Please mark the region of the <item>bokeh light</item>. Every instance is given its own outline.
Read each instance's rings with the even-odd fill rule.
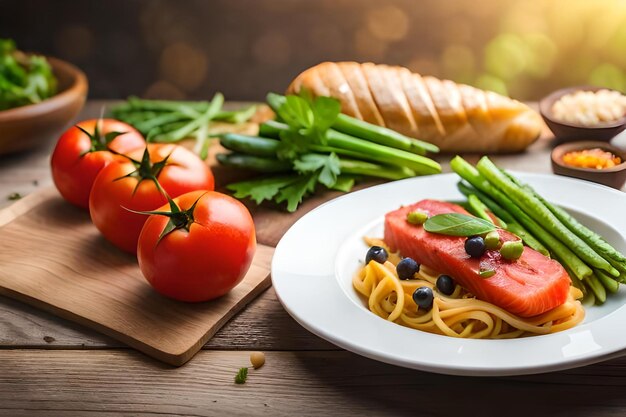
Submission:
[[[228,99],[262,100],[267,91],[282,91],[299,72],[319,62],[348,60],[406,66],[413,71],[507,93],[520,100],[536,100],[561,87],[588,84],[610,87],[626,92],[626,0],[419,0],[269,0],[241,1],[221,0],[178,2],[167,0],[111,0],[78,6],[66,0],[47,6],[46,37],[35,32],[31,21],[0,14],[0,30],[27,48],[69,60],[85,70],[90,79],[90,94],[95,98],[116,98],[144,92],[155,95],[208,99],[217,91],[222,91]],[[17,11],[10,16],[29,16],[28,5],[15,1]]]

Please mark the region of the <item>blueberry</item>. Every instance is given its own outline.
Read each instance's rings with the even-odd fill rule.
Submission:
[[[377,246],[373,246],[369,248],[369,249],[366,255],[365,262],[367,264],[373,260],[377,262],[382,264],[386,262],[388,258],[388,253],[384,248]]]
[[[420,264],[413,259],[408,257],[403,259],[397,264],[396,269],[398,276],[401,280],[406,280],[413,279],[415,274],[420,271]]]
[[[445,295],[450,295],[454,292],[455,286],[454,280],[450,276],[446,275],[440,275],[436,282],[436,286],[438,291]]]
[[[485,243],[483,237],[478,236],[468,238],[465,242],[465,249],[466,253],[470,255],[473,258],[480,258],[484,253],[486,249]]]
[[[419,307],[429,311],[432,307],[434,297],[433,292],[429,287],[420,287],[415,290],[412,297],[414,301]]]

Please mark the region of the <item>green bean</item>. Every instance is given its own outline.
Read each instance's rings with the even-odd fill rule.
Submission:
[[[611,293],[617,293],[619,289],[619,283],[612,277],[607,274],[603,271],[599,270],[595,270],[594,273],[598,279],[605,288],[607,290]]]
[[[536,197],[515,184],[504,175],[487,157],[483,157],[478,163],[476,168],[493,186],[498,188],[509,196],[512,201],[520,207],[528,214],[542,224],[544,228],[568,246],[568,248],[588,264],[596,268],[604,270],[615,276],[619,276],[619,271],[612,267],[610,263],[603,258],[576,235],[567,229]]]
[[[488,221],[494,224],[493,220],[486,211],[487,207],[481,202],[475,194],[471,194],[467,196],[469,206],[471,209],[472,213],[478,217]]]
[[[498,217],[508,223],[514,221],[513,217],[505,210],[498,205],[498,204],[485,194],[479,190],[467,184],[462,181],[457,183],[457,187],[461,193],[468,197],[473,194],[493,213]]]
[[[588,244],[592,248],[606,259],[610,261],[611,259],[622,265],[626,269],[626,257],[611,245],[601,236],[586,227],[580,223],[566,211],[560,207],[552,204],[547,201],[528,185],[523,186],[530,192],[550,210],[565,226]]]
[[[600,280],[593,274],[586,278],[585,282],[588,286],[595,296],[596,300],[596,304],[603,304],[606,300],[606,291]]]
[[[278,110],[285,102],[286,101],[285,96],[284,96],[271,92],[266,95],[266,101],[272,110],[278,115]]]
[[[110,113],[116,118],[130,123],[130,121],[142,122],[143,121],[148,120],[159,115],[163,114],[162,112],[148,111],[136,111],[132,110],[128,111],[116,111],[114,107]]]
[[[329,146],[347,149],[369,155],[377,161],[396,165],[405,166],[411,169],[418,175],[425,175],[439,173],[441,172],[441,167],[437,162],[428,158],[405,151],[374,143],[347,135],[330,129],[327,132],[327,142]]]
[[[176,142],[188,137],[192,134],[204,124],[208,124],[212,118],[221,108],[223,104],[224,96],[218,93],[214,97],[210,104],[204,113],[189,123],[173,131],[165,133],[161,133],[152,139],[157,142]]]
[[[271,173],[288,172],[292,170],[292,166],[289,162],[276,159],[236,153],[231,153],[229,154],[217,154],[216,157],[218,161],[223,165],[265,173]]]
[[[502,221],[502,227],[521,238],[526,245],[539,252],[545,256],[550,257],[551,255],[549,251],[541,242],[514,219],[512,215],[481,191],[462,182],[457,183],[459,189],[464,195],[475,194],[489,209],[493,213]]]
[[[274,138],[278,139],[280,136],[280,132],[286,128],[286,125],[283,124],[274,120],[269,120],[259,125],[259,136],[270,138]]]
[[[574,253],[566,246],[544,229],[524,212],[505,194],[493,186],[470,164],[462,158],[458,156],[451,160],[450,165],[453,171],[479,190],[487,194],[491,197],[513,216],[517,221],[546,247],[552,252],[555,257],[570,268],[577,278],[582,279],[592,274],[592,270]]]
[[[187,118],[179,113],[164,113],[159,115],[155,115],[154,117],[132,123],[135,128],[141,132],[145,134],[154,128],[163,125],[181,121]]]
[[[414,177],[415,173],[408,168],[404,167],[392,166],[372,163],[364,161],[340,158],[340,169],[342,174],[364,175],[369,176],[394,180],[409,178]]]
[[[249,107],[234,111],[220,111],[214,116],[214,120],[218,120],[236,124],[243,123],[249,120],[256,113],[257,107],[256,105],[251,105]]]
[[[622,283],[626,283],[626,268],[623,264],[616,261],[610,258],[608,258],[609,263],[620,272],[620,276],[613,279],[615,279]]]
[[[422,155],[426,154],[426,152],[439,153],[439,148],[433,144],[405,136],[393,130],[366,122],[344,114],[339,114],[332,126],[332,128],[338,131],[383,145]]]
[[[177,130],[187,125],[189,123],[185,121],[175,122],[158,126],[154,128],[147,132],[146,137],[147,142],[159,142],[164,143],[170,141],[167,135],[169,133]]]
[[[233,151],[251,155],[273,157],[275,157],[280,145],[280,141],[273,139],[269,139],[260,137],[250,136],[232,133],[227,133],[220,136],[220,144],[226,148]]]
[[[135,111],[134,107],[127,101],[124,102],[113,106],[112,106],[109,111],[116,117],[120,114],[131,113]]]
[[[578,279],[569,267],[565,264],[559,260],[557,259],[561,264],[568,274],[572,283],[574,286],[582,291],[584,297],[588,295],[589,294],[589,290],[584,282]]]
[[[546,200],[529,185],[521,183],[519,180],[504,170],[501,170],[512,182],[530,192],[562,222],[569,229],[576,234],[595,250],[600,254],[604,256],[607,261],[622,273],[626,273],[626,257],[621,253],[610,245],[604,238],[586,227],[579,222],[565,210],[558,206],[552,204]]]

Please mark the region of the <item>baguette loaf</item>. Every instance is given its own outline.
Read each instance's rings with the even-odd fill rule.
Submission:
[[[406,135],[433,143],[445,152],[515,152],[523,150],[537,139],[543,126],[540,116],[525,104],[492,92],[485,91],[466,85],[413,73],[403,67],[351,62],[325,62],[306,70],[296,77],[288,87],[287,94],[296,93],[305,88],[315,96],[330,96],[339,99],[344,113],[371,123],[390,128]]]

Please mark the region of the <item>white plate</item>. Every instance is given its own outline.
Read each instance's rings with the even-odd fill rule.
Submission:
[[[431,334],[386,321],[370,312],[351,284],[352,276],[362,264],[367,248],[362,239],[363,235],[382,236],[384,214],[399,207],[425,198],[455,200],[462,198],[455,185],[459,178],[453,173],[392,182],[346,195],[324,204],[306,215],[289,229],[277,246],[272,263],[272,281],[279,299],[289,314],[308,330],[341,347],[366,357],[401,366],[439,373],[461,375],[515,375],[545,372],[585,365],[621,355],[626,347],[626,289],[610,296],[603,306],[587,306],[585,322],[572,329],[554,334],[509,340],[467,340]],[[590,183],[557,176],[515,173],[521,180],[535,187],[538,192],[565,208],[587,226],[600,233],[620,251],[626,252],[626,196],[621,192]]]

